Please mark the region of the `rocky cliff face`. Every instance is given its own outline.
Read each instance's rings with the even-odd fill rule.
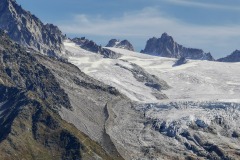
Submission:
[[[115,39],[111,39],[106,46],[107,47],[112,47],[126,49],[132,51],[134,51],[134,48],[132,44],[127,40],[120,41]]]
[[[35,16],[21,8],[15,1],[16,0],[1,0],[0,3],[0,29],[5,30],[10,38],[18,43],[27,47],[32,48],[44,54],[46,54],[50,56],[57,56],[61,53],[63,49],[63,45],[62,42],[64,38],[64,37],[58,27],[51,24],[44,24]]]
[[[84,37],[80,38],[75,38],[71,40],[82,48],[88,51],[103,55],[105,59],[106,58],[111,58],[115,59],[119,57],[120,55],[108,49],[102,48],[103,47],[96,44],[96,43],[91,40],[89,40]]]
[[[0,36],[0,122],[0,159],[4,159],[8,160],[13,159],[80,159],[123,159],[119,155],[107,134],[103,131],[106,134],[102,142],[106,146],[104,150],[97,142],[92,140],[85,134],[61,118],[60,113],[71,112],[76,109],[71,96],[66,88],[72,86],[63,82],[60,86],[59,76],[64,79],[64,71],[70,69],[76,69],[76,67],[68,63],[43,56],[35,52],[29,53],[17,44],[11,41],[4,32],[0,31]],[[86,76],[78,69],[75,77],[71,77],[65,76],[73,81],[83,88],[90,87],[87,89],[92,90],[92,93],[97,92],[97,88],[102,89],[104,94],[113,95],[118,92],[112,88],[99,84],[95,81],[90,81],[91,79]],[[89,101],[90,104],[77,103],[79,107],[89,108],[93,104]],[[65,68],[56,72],[57,65]],[[50,60],[53,64],[46,65]],[[54,69],[48,68],[54,64]],[[77,93],[72,89],[71,94]],[[84,96],[81,100],[87,101]],[[105,106],[107,100],[103,102]],[[107,150],[107,146],[112,149]]]
[[[161,37],[162,38],[156,38],[154,37],[148,40],[146,45],[145,49],[141,51],[142,53],[159,56],[165,57],[176,58],[184,57],[188,59],[201,60],[210,60],[210,61],[214,60],[214,59],[210,53],[204,53],[204,51],[199,49],[187,48],[182,46],[175,42],[173,38],[166,33],[163,33]]]
[[[222,62],[240,62],[240,51],[239,50],[235,50],[233,53],[223,58],[218,59],[217,61]]]

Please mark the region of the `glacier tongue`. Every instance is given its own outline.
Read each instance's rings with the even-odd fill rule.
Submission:
[[[176,124],[179,129],[180,134],[183,130],[193,126],[201,128],[206,128],[214,124],[222,125],[226,125],[230,134],[235,130],[239,130],[240,116],[240,104],[235,103],[209,102],[200,102],[186,101],[184,102],[175,102],[152,104],[141,104],[136,106],[136,110],[143,112],[146,118],[157,122],[158,126],[159,130],[159,123],[164,123],[166,127],[166,125],[171,125]],[[219,130],[219,132],[216,130],[217,133],[221,134]]]
[[[131,153],[131,159],[141,159],[142,156],[145,159],[172,159],[173,157],[181,159],[189,158],[198,159],[196,158],[209,159],[226,159],[230,158],[234,159],[238,159],[240,146],[240,138],[239,140],[240,105],[235,103],[209,102],[192,102],[188,101],[182,102],[175,102],[152,103],[150,104],[142,103],[138,103],[132,106],[138,113],[133,112],[132,110],[124,106],[115,108],[112,109],[115,116],[115,119],[110,119],[112,123],[107,130],[111,137],[120,148],[125,148],[127,152]]]

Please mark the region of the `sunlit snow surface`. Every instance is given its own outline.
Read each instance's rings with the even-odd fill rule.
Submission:
[[[114,51],[125,55],[121,58],[137,64],[142,67],[150,73],[153,74],[166,81],[172,88],[165,92],[170,100],[190,100],[221,101],[240,102],[240,63],[228,63],[205,61],[188,61],[188,63],[180,66],[173,67],[174,62],[175,64],[176,59],[163,58],[159,57],[155,57],[131,52],[120,49],[110,48]]]
[[[69,56],[69,61],[79,67],[83,72],[92,77],[104,83],[112,86],[117,88],[120,92],[124,94],[134,101],[147,102],[157,102],[157,100],[155,96],[151,94],[152,90],[152,89],[144,85],[144,83],[139,82],[136,80],[131,72],[116,65],[116,64],[120,64],[125,67],[129,68],[133,67],[128,63],[118,59],[112,59],[104,58],[100,55],[95,53],[89,52],[78,47],[73,43],[72,43],[68,41],[64,43],[66,48],[71,54],[73,55]]]
[[[108,48],[113,51],[122,54],[122,57],[116,60],[103,58],[99,55],[81,49],[73,43],[67,41],[65,44],[66,49],[74,55],[69,57],[69,61],[79,67],[85,73],[105,83],[113,86],[120,90],[123,93],[133,100],[144,102],[155,102],[158,100],[153,96],[151,94],[151,90],[142,83],[136,81],[132,74],[130,72],[115,65],[116,63],[120,63],[125,66],[131,67],[128,62],[134,63],[145,69],[149,73],[154,75],[167,82],[171,87],[170,89],[163,91],[168,97],[170,101],[176,101],[180,100],[187,101],[217,101],[240,102],[240,63],[225,63],[221,62],[199,61],[189,60],[188,63],[180,66],[173,67],[176,59],[152,56],[117,48]],[[120,60],[126,60],[127,62]]]

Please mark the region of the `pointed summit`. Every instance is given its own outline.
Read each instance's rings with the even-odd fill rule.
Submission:
[[[111,39],[106,46],[107,47],[112,47],[116,46],[119,42],[119,40],[115,39]]]
[[[148,40],[146,45],[145,49],[141,51],[142,53],[159,56],[164,57],[177,58],[184,57],[188,59],[203,60],[214,60],[210,53],[204,53],[203,50],[199,49],[187,48],[180,45],[174,41],[173,37],[172,37],[166,33],[163,33],[160,38],[158,38],[154,37]]]
[[[165,31],[162,35],[162,37],[170,37]]]
[[[63,46],[62,42],[64,37],[61,32],[56,26],[47,24],[48,25],[44,25],[37,17],[33,15],[29,12],[22,9],[22,7],[17,4],[15,0],[0,0],[0,29],[5,30],[10,38],[20,44],[25,46],[36,50],[41,52],[41,53],[53,56],[56,56],[63,50]]]
[[[161,38],[173,38],[165,32],[161,35]]]
[[[162,39],[162,41],[167,41],[173,43],[174,43],[174,41],[173,37],[172,37],[165,32],[162,34],[160,39]]]
[[[134,51],[134,48],[132,44],[127,40],[120,41],[120,40],[115,39],[111,39],[106,46],[107,47],[121,48],[124,49],[132,51]]]

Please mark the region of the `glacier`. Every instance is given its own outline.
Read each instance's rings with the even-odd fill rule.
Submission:
[[[131,100],[131,106],[113,107],[118,105],[108,105],[109,118],[106,127],[106,131],[111,138],[118,150],[125,159],[168,159],[174,157],[191,157],[214,158],[219,159],[236,158],[240,153],[240,142],[238,137],[240,132],[240,71],[239,73],[240,63],[228,63],[211,61],[193,60],[188,60],[186,64],[174,66],[177,59],[173,58],[166,58],[153,56],[118,48],[106,48],[121,55],[118,59],[105,58],[101,55],[84,50],[69,40],[65,40],[64,44],[66,51],[65,55],[71,63],[77,66],[81,71],[97,80],[114,87]],[[144,75],[151,78],[156,77],[159,81],[160,89],[147,85],[145,81],[138,80]],[[137,65],[137,76],[133,71]]]

